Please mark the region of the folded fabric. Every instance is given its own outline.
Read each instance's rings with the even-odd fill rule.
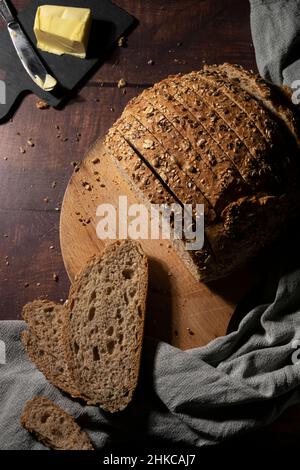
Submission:
[[[0,365],[0,449],[43,449],[42,445],[33,439],[20,425],[20,417],[25,401],[37,395],[47,396],[75,417],[79,423],[89,434],[96,448],[101,449],[108,445],[165,442],[187,445],[205,446],[217,443],[270,423],[289,406],[300,401],[300,363],[297,358],[300,345],[300,270],[292,270],[288,274],[269,282],[260,297],[255,299],[258,306],[248,312],[241,321],[237,329],[226,336],[218,338],[204,347],[183,351],[164,343],[146,339],[144,349],[139,386],[133,402],[125,411],[112,415],[92,406],[85,406],[69,398],[47,382],[44,377],[27,358],[20,342],[20,332],[27,326],[21,321],[0,321],[0,340],[6,344],[6,364]]]
[[[258,70],[263,78],[278,85],[286,85],[293,88],[292,83],[300,79],[300,0],[250,0],[251,10],[251,28]],[[299,88],[299,84],[295,83],[296,87]]]

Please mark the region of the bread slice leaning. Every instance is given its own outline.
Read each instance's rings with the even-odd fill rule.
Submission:
[[[23,309],[22,315],[29,328],[21,333],[21,338],[23,346],[31,360],[44,375],[48,381],[74,397],[80,397],[80,394],[76,388],[68,368],[65,355],[65,348],[63,344],[62,330],[64,315],[63,316],[64,306],[45,300],[36,300],[27,304]]]
[[[68,365],[76,387],[86,397],[89,404],[97,404],[107,411],[116,412],[124,409],[131,400],[134,391],[137,385],[142,345],[148,278],[148,264],[147,259],[139,244],[130,240],[126,240],[109,245],[101,257],[94,257],[82,272],[71,288],[64,327],[64,333]]]
[[[24,428],[35,435],[37,439],[47,446],[55,450],[94,450],[94,449],[87,434],[78,426],[73,417],[45,397],[36,397],[26,403],[23,412],[21,419],[21,423]]]

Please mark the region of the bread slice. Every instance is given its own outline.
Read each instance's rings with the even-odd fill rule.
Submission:
[[[297,109],[280,88],[265,81],[257,74],[246,70],[238,65],[226,63],[218,66],[224,73],[240,87],[245,90],[251,95],[262,102],[266,109],[268,109],[274,117],[283,123],[295,140],[295,141],[300,149],[300,118]]]
[[[36,397],[26,403],[23,412],[21,419],[22,426],[26,429],[45,445],[55,450],[94,450],[94,449],[87,434],[82,430],[70,415],[45,397]]]
[[[107,411],[114,412],[123,410],[131,400],[138,381],[143,334],[148,278],[148,265],[147,258],[137,242],[129,240],[125,240],[108,246],[101,257],[95,256],[84,269],[71,287],[68,304],[66,308],[66,319],[64,327],[64,334],[68,365],[77,389],[87,398],[89,404],[97,404]]]
[[[23,309],[22,315],[30,330],[22,331],[21,338],[24,347],[28,355],[32,361],[51,383],[74,397],[82,396],[76,388],[69,371],[65,355],[65,348],[63,342],[62,329],[64,318],[64,306],[45,300],[36,300],[27,304]]]
[[[44,339],[40,339],[29,330],[26,330],[21,333],[21,340],[24,348],[30,359],[51,384],[72,396],[74,398],[80,398],[84,399],[76,388],[72,378],[69,373],[65,357],[58,354],[54,356],[44,349]],[[55,345],[55,340],[53,340],[53,344],[56,349],[62,349]],[[49,333],[46,338],[51,340],[51,333]]]

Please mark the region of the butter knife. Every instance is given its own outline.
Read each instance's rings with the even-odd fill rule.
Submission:
[[[56,79],[50,75],[41,61],[21,27],[17,19],[13,13],[6,0],[0,0],[0,14],[5,22],[15,49],[25,69],[36,85],[40,87],[44,91],[52,91],[57,83]]]

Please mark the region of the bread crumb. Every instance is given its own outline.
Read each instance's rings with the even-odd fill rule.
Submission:
[[[83,181],[85,182],[82,182],[82,185],[84,188],[85,189],[88,191],[91,191],[92,190],[92,186],[87,182]]]
[[[54,248],[54,246],[52,245],[48,248],[51,250],[55,249]]]
[[[58,282],[59,278],[58,274],[54,273],[53,272],[52,279],[56,282]]]
[[[56,181],[54,181],[51,183],[51,187],[54,189],[55,188],[57,184]]]
[[[47,197],[46,196],[43,200],[44,203],[48,203],[49,202],[49,198]]]
[[[126,79],[121,78],[118,82],[117,86],[119,87],[117,88],[121,88],[119,89],[126,87],[127,83],[125,80]]]
[[[92,159],[92,163],[95,164],[100,163],[100,159],[97,157]]]
[[[7,161],[9,159],[6,157],[4,157],[3,160]]]
[[[35,145],[32,140],[32,138],[30,138],[27,140],[27,144],[31,147],[34,147]]]
[[[28,288],[29,287],[29,283],[27,281],[24,285],[25,288]]]
[[[37,282],[36,285],[38,287],[41,285],[40,282]]]
[[[26,152],[26,150],[22,147],[20,147],[19,150],[21,154],[25,154]]]
[[[36,103],[36,108],[42,110],[49,109],[49,104],[42,100],[38,100]]]
[[[155,62],[153,61],[155,60],[149,59],[147,63],[149,65],[154,65]]]
[[[58,212],[60,211],[60,208],[59,207],[55,207],[55,211]]]

